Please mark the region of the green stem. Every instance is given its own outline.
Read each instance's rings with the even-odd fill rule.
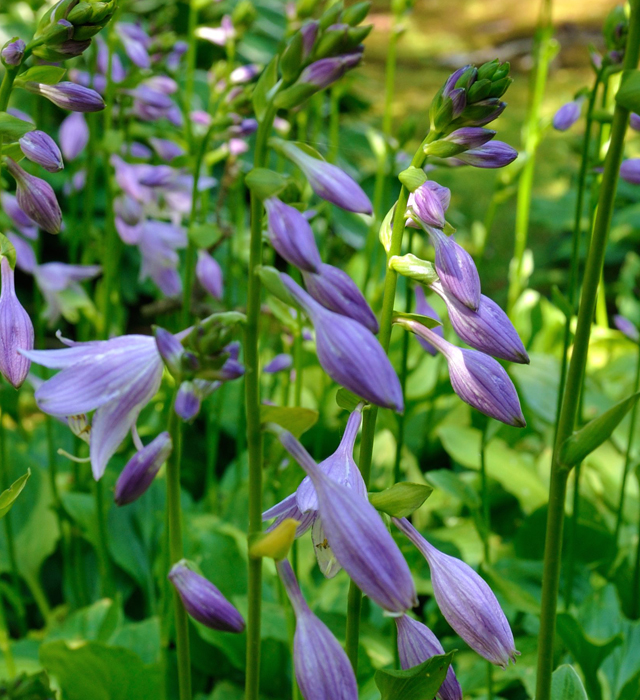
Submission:
[[[610,146],[606,157],[596,219],[585,268],[583,287],[578,312],[574,349],[568,371],[566,389],[559,418],[551,470],[549,501],[543,575],[537,679],[537,700],[550,700],[554,637],[562,546],[562,537],[567,480],[570,471],[560,461],[560,448],[573,432],[579,407],[580,391],[585,374],[592,321],[594,316],[598,286],[603,267],[605,253],[612,217],[619,169],[622,158],[624,138],[629,118],[629,110],[617,103],[613,117]],[[624,62],[624,69],[629,70],[636,68],[640,51],[640,16],[637,0],[632,3],[626,52]]]
[[[251,191],[251,228],[245,349],[245,396],[246,430],[249,464],[249,513],[248,536],[250,540],[262,531],[262,437],[260,415],[259,330],[261,291],[261,282],[256,270],[262,261],[262,229],[263,207],[261,200]],[[245,700],[258,700],[259,696],[262,560],[249,558],[248,571],[248,608],[247,631]],[[267,143],[276,111],[270,107],[260,124],[257,132],[254,159],[254,168],[264,167],[267,161]]]
[[[11,641],[10,634],[6,619],[4,600],[3,600],[0,593],[0,648],[4,656],[8,677],[12,680],[16,674],[16,667],[11,648]]]
[[[192,106],[196,61],[196,52],[197,46],[195,34],[195,30],[197,25],[197,9],[195,0],[187,0],[189,6],[187,36],[186,71],[184,102],[184,108],[185,130],[189,146],[191,151],[193,135],[191,121],[189,117]]]
[[[182,426],[175,412],[174,408],[177,391],[176,387],[170,409],[168,428],[173,444],[173,451],[167,462],[166,469],[167,493],[167,506],[169,545],[169,567],[171,567],[183,558],[183,547],[180,475],[182,446]],[[192,700],[188,620],[188,616],[181,599],[176,589],[172,587],[175,618],[176,644],[178,668],[179,696],[180,700]]]
[[[483,529],[482,537],[483,541],[484,563],[490,565],[490,542],[491,522],[490,505],[488,491],[488,483],[486,465],[487,429],[490,422],[487,420],[483,429],[481,438],[480,461],[481,491],[481,502]]]
[[[0,85],[0,111],[3,112],[7,110],[14,82],[17,75],[19,67],[6,67],[5,73],[1,84]]]
[[[631,619],[637,620],[640,615],[640,518],[639,516],[638,525],[638,542],[636,548],[636,553],[632,578],[631,597],[630,615]],[[638,479],[638,485],[640,488],[640,470],[636,470],[636,475]]]
[[[113,597],[115,593],[115,585],[113,577],[113,573],[108,548],[108,538],[106,524],[106,514],[104,498],[104,490],[102,480],[93,480],[94,497],[96,505],[96,514],[98,530],[97,552],[99,561],[101,577],[101,592],[104,597]]]

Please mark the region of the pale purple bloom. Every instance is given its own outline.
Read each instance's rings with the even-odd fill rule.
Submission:
[[[417,314],[429,317],[439,321],[441,320],[440,316],[427,300],[425,294],[424,289],[418,285],[415,289],[415,298],[416,302],[415,311]],[[433,356],[437,354],[437,349],[429,342],[420,336],[416,336],[417,341],[427,352]],[[443,338],[444,334],[443,328],[440,324],[431,330]]]
[[[89,129],[85,118],[82,113],[76,112],[72,112],[69,116],[64,119],[60,127],[59,136],[61,149],[65,158],[70,161],[78,157],[85,148],[89,139]]]
[[[174,565],[167,576],[177,591],[188,614],[194,619],[209,628],[221,631],[240,633],[245,629],[245,623],[241,615],[236,609],[222,594],[213,583],[192,569],[186,560],[182,560]]]
[[[229,77],[231,84],[240,84],[249,82],[259,75],[261,71],[261,67],[256,64],[245,64],[247,65],[240,66],[234,69],[231,73]]]
[[[129,224],[121,216],[115,216],[115,227],[120,238],[126,245],[136,245],[139,243],[142,231],[142,226],[140,223],[134,224]]]
[[[39,288],[45,301],[45,307],[43,314],[49,325],[53,325],[63,316],[69,319],[75,315],[74,310],[79,306],[91,305],[90,299],[79,283],[96,277],[101,271],[101,267],[94,265],[71,265],[59,262],[49,262],[36,267],[33,273]]]
[[[450,203],[450,190],[433,181],[429,180],[422,185],[410,194],[408,201],[408,209],[424,223],[425,225],[442,229],[445,225],[445,215]],[[413,222],[414,226],[418,225]]]
[[[393,409],[400,412],[404,409],[404,403],[399,380],[386,354],[376,338],[366,327],[354,320],[331,311],[319,304],[287,275],[283,274],[281,278],[285,286],[311,319],[316,332],[316,350],[320,364],[332,379],[357,395],[376,405]]]
[[[142,256],[142,263],[139,277],[140,281],[150,277],[166,296],[175,297],[180,295],[182,288],[182,283],[177,270],[179,259],[177,250],[185,247],[187,243],[187,237],[184,230],[169,223],[155,220],[147,220],[141,224],[140,236],[138,242],[138,246]]]
[[[283,353],[275,356],[268,364],[264,366],[263,371],[264,373],[273,374],[292,368],[293,360],[292,355]]]
[[[397,641],[400,663],[403,670],[412,668],[424,662],[433,656],[445,654],[444,649],[434,633],[425,625],[406,615],[395,618],[397,630]],[[462,691],[452,666],[449,666],[446,677],[437,694],[438,700],[462,700]]]
[[[467,150],[457,155],[455,160],[465,164],[480,168],[492,169],[504,167],[514,161],[518,155],[517,151],[507,144],[500,141],[492,141],[480,147]]]
[[[216,299],[221,299],[223,295],[223,279],[222,270],[218,262],[206,250],[198,250],[198,257],[195,270],[197,278],[203,288]]]
[[[152,151],[142,143],[133,141],[129,145],[128,151],[132,158],[144,160],[151,158],[152,155]],[[126,143],[123,148],[125,153],[127,149]]]
[[[303,271],[302,275],[308,292],[318,302],[330,310],[358,321],[374,334],[378,332],[379,328],[377,319],[359,288],[347,273],[340,269],[322,262],[317,273]]]
[[[184,41],[177,41],[173,44],[171,52],[166,56],[166,64],[168,69],[174,71],[178,69],[182,56],[188,51],[188,44]]]
[[[115,179],[120,188],[128,195],[139,202],[144,203],[150,202],[153,198],[153,194],[151,189],[141,184],[140,180],[148,171],[149,165],[145,164],[129,164],[117,155],[113,154],[110,159],[111,164],[115,170]]]
[[[31,92],[43,96],[62,109],[77,112],[94,112],[101,111],[105,106],[105,102],[98,92],[90,88],[70,82],[63,81],[55,85],[50,85],[32,82],[27,82],[24,87]]]
[[[358,690],[356,679],[350,662],[345,652],[326,625],[315,616],[305,601],[291,566],[287,560],[276,562],[278,573],[293,607],[296,618],[293,655],[296,679],[305,700],[357,700]]]
[[[428,286],[445,301],[452,326],[461,339],[474,348],[495,357],[513,362],[528,364],[530,359],[517,332],[505,312],[491,299],[481,294],[480,303],[477,310],[473,311],[463,304],[453,295],[445,290],[440,282],[435,282]]]
[[[172,375],[178,376],[181,371],[182,360],[184,353],[184,347],[175,335],[163,328],[156,326],[154,329],[154,334],[158,350],[164,362]]]
[[[20,148],[26,157],[31,161],[39,165],[49,172],[56,172],[64,168],[64,164],[60,150],[55,142],[49,135],[42,131],[38,130],[34,130],[27,133],[19,139]]]
[[[282,142],[282,150],[286,156],[296,164],[304,173],[313,191],[322,198],[346,210],[358,213],[371,214],[372,210],[371,202],[360,186],[340,168],[310,155],[288,142]]]
[[[0,200],[3,210],[10,218],[20,233],[25,237],[31,240],[36,240],[38,236],[38,225],[21,209],[16,196],[4,191],[0,195]]]
[[[70,197],[73,193],[82,191],[85,187],[87,174],[85,169],[81,169],[73,174],[71,180],[67,181],[63,186],[63,191],[66,197]]]
[[[393,522],[411,541],[427,560],[431,571],[431,580],[435,598],[445,619],[462,639],[482,657],[499,666],[506,668],[510,660],[515,661],[519,653],[515,648],[514,638],[507,620],[495,596],[486,582],[469,566],[459,559],[442,553],[430,544],[411,524],[406,518],[399,519],[393,518]]]
[[[452,387],[457,395],[464,401],[481,412],[509,425],[523,428],[526,424],[515,387],[503,367],[493,358],[479,351],[459,348],[445,340],[431,330],[416,321],[402,319],[399,323],[429,342],[441,352],[447,360]]]
[[[633,130],[638,131],[640,131],[640,115],[636,113],[631,113],[630,118],[630,126]]]
[[[179,389],[177,393],[174,408],[177,415],[184,421],[189,422],[197,416],[201,407],[201,398],[196,386],[192,381],[183,381],[180,385]]]
[[[169,161],[182,155],[184,155],[185,151],[183,147],[171,140],[152,137],[150,137],[149,141],[157,154],[162,160]]]
[[[23,351],[24,355],[35,363],[61,371],[42,385],[35,393],[36,403],[43,412],[60,417],[79,415],[94,411],[90,440],[90,457],[94,478],[101,478],[109,460],[125,437],[134,426],[141,411],[156,394],[161,382],[164,365],[153,336],[127,335],[104,341],[73,343],[64,349]]]
[[[208,128],[211,125],[212,119],[211,115],[207,112],[202,110],[194,110],[189,115],[192,122],[197,125]]]
[[[415,587],[409,568],[397,545],[375,508],[360,494],[326,475],[296,438],[290,433],[275,425],[280,442],[311,478],[317,499],[318,512],[327,542],[336,560],[365,595],[389,612],[401,613],[415,606],[417,602]]]
[[[14,67],[19,66],[22,60],[26,46],[25,42],[21,39],[15,39],[6,43],[1,52],[2,61],[5,65]]]
[[[236,33],[230,16],[224,14],[220,27],[199,27],[196,31],[196,36],[219,46],[225,46],[227,42],[235,37]]]
[[[249,150],[249,145],[243,140],[239,138],[230,138],[228,142],[228,146],[229,154],[234,157],[238,157]]]
[[[640,332],[636,326],[628,319],[621,315],[615,315],[613,319],[617,329],[623,333],[626,337],[635,342],[640,342]]]
[[[59,233],[62,227],[62,214],[54,192],[50,185],[45,181],[29,174],[10,158],[6,158],[7,168],[12,176],[16,181],[16,197],[18,205],[23,212],[41,228],[50,233]]]
[[[166,75],[158,74],[147,79],[143,84],[155,91],[168,95],[175,94],[179,89],[178,84],[174,79]]]
[[[28,358],[21,354],[19,350],[27,351],[33,349],[34,339],[34,332],[33,325],[26,311],[19,301],[15,292],[14,277],[14,272],[7,258],[3,256],[0,261],[1,292],[0,297],[0,373],[14,388],[18,389],[26,378],[31,364]]]
[[[567,103],[560,107],[554,116],[553,121],[553,128],[560,131],[567,131],[579,119],[583,100],[575,100]]]
[[[160,187],[162,188],[170,186],[174,181],[177,175],[177,171],[169,165],[147,165],[141,172],[139,179],[139,183],[144,186],[153,188]]]
[[[239,124],[231,126],[229,129],[229,134],[235,137],[241,138],[245,138],[256,132],[258,128],[258,121],[252,118],[242,120]]]
[[[640,158],[632,158],[624,161],[620,167],[620,177],[631,184],[640,184]]]
[[[98,36],[97,44],[98,48],[97,55],[97,68],[104,77],[109,73],[110,52],[106,43]],[[111,57],[111,78],[114,83],[121,83],[126,77],[126,71],[118,54],[114,51]]]
[[[150,486],[161,467],[168,460],[173,448],[172,441],[168,432],[162,432],[154,440],[137,452],[128,462],[122,471],[115,485],[114,500],[118,506],[130,504],[143,495]]]
[[[276,197],[265,198],[264,204],[267,214],[269,238],[270,242],[279,255],[292,265],[302,270],[317,271],[322,263],[312,230],[307,220],[299,210],[284,203]]]
[[[34,250],[30,244],[18,235],[10,232],[7,233],[7,237],[14,247],[16,254],[16,265],[19,269],[28,274],[32,274],[37,266],[37,262]]]
[[[147,34],[137,25],[122,23],[116,25],[118,31],[118,35],[121,40],[126,53],[132,62],[138,67],[144,69],[150,68],[151,64],[150,58],[147,49],[150,44],[150,40]]]

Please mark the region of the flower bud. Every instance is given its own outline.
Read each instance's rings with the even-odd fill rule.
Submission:
[[[640,184],[640,158],[632,158],[624,161],[620,167],[620,177],[631,184]]]
[[[6,66],[14,67],[19,66],[22,60],[26,46],[24,41],[18,38],[14,38],[6,43],[3,48],[0,55],[1,55],[2,63]]]
[[[269,374],[274,374],[291,368],[293,363],[293,359],[291,355],[287,354],[278,354],[268,364],[263,367],[263,372]]]
[[[640,332],[636,326],[628,319],[621,315],[615,315],[613,319],[616,328],[624,334],[629,339],[636,343],[640,341]]]
[[[121,506],[129,504],[136,500],[146,492],[159,470],[169,457],[173,448],[171,437],[168,432],[162,432],[150,443],[137,452],[128,462],[122,471],[116,483],[114,497],[116,505]]]
[[[269,238],[272,245],[279,255],[292,265],[302,270],[316,272],[322,263],[311,227],[302,213],[293,207],[285,204],[276,197],[271,197],[264,200],[264,205],[267,213]]]
[[[358,693],[356,678],[346,653],[325,624],[313,614],[303,597],[294,573],[287,559],[276,562],[278,573],[293,607],[296,618],[293,655],[296,679],[305,700],[356,700]]]
[[[425,625],[405,615],[396,618],[398,652],[401,668],[406,670],[414,667],[437,655],[441,655],[445,653],[441,644],[433,632]],[[462,691],[453,669],[450,665],[446,677],[437,694],[438,700],[462,700]]]
[[[386,354],[376,338],[366,327],[354,320],[331,311],[319,304],[287,275],[283,274],[281,278],[287,289],[311,319],[316,332],[316,350],[320,364],[332,379],[354,393],[375,405],[392,408],[400,413],[404,407],[402,392],[398,378]]]
[[[62,214],[54,192],[50,185],[43,180],[27,173],[16,163],[11,158],[7,158],[7,168],[16,181],[16,199],[21,210],[41,228],[50,233],[59,233],[62,226]]]
[[[34,345],[34,331],[32,323],[27,313],[16,296],[14,282],[14,272],[7,257],[3,256],[0,261],[1,290],[0,297],[0,372],[13,387],[18,389],[26,379],[30,366],[30,360],[20,354],[17,350],[32,350]]]
[[[171,374],[175,377],[180,376],[182,369],[182,360],[184,353],[184,347],[175,335],[161,327],[155,326],[153,330],[158,351]]]
[[[440,316],[427,300],[422,286],[416,286],[415,291],[415,297],[416,301],[415,310],[417,314],[433,318],[440,321]],[[429,342],[420,336],[416,335],[416,338],[419,343],[429,354],[433,356],[437,355],[437,349]],[[444,332],[442,326],[437,326],[431,330],[442,338],[444,337]]]
[[[409,522],[406,518],[399,519],[393,518],[393,522],[410,540],[425,557],[431,570],[431,580],[436,601],[445,619],[462,639],[482,657],[499,666],[506,668],[510,660],[515,661],[519,653],[515,648],[514,639],[508,622],[495,596],[486,582],[469,566],[459,559],[442,553],[430,544]]]
[[[459,154],[455,159],[460,163],[470,165],[480,168],[493,169],[504,167],[514,161],[518,157],[518,152],[506,143],[499,141],[493,141],[477,148],[467,150]]]
[[[169,579],[179,595],[187,612],[191,617],[207,627],[216,630],[237,633],[241,633],[245,627],[245,623],[241,615],[235,608],[210,581],[192,569],[190,563],[184,559],[174,565],[168,575]]]
[[[630,117],[630,121],[629,124],[632,129],[636,131],[640,131],[640,115],[636,113],[631,113]]]
[[[559,131],[565,131],[572,127],[575,122],[579,119],[583,100],[574,100],[567,103],[558,109],[553,118],[553,128]]]
[[[223,281],[222,270],[218,262],[205,250],[199,250],[197,262],[195,270],[197,279],[204,289],[212,296],[217,299],[221,299],[223,295]]]
[[[478,101],[472,104],[468,104],[464,112],[456,121],[453,125],[456,128],[467,126],[481,127],[497,119],[502,113],[506,107],[506,103],[497,98],[493,97]]]
[[[43,131],[34,130],[27,133],[19,139],[19,144],[22,151],[28,159],[40,165],[49,172],[57,172],[65,167],[60,150],[57,145],[51,137]]]
[[[84,87],[75,83],[63,81],[55,85],[50,85],[33,82],[28,82],[23,86],[30,92],[41,95],[62,109],[75,112],[94,112],[101,111],[105,106],[105,102],[98,92],[90,88]]]
[[[183,421],[188,422],[192,421],[199,413],[201,406],[201,399],[195,384],[190,381],[183,381],[180,386],[176,396],[174,409],[176,413]]]
[[[445,214],[450,202],[450,190],[433,181],[428,180],[409,195],[408,207],[425,225],[435,227],[441,229],[445,227]]]
[[[417,602],[415,587],[408,565],[377,511],[368,500],[344,485],[335,481],[324,473],[297,439],[280,427],[277,431],[280,442],[307,473],[313,484],[317,498],[318,511],[327,540],[337,561],[361,590],[386,611],[401,613],[415,606]]]
[[[127,194],[122,194],[114,200],[114,207],[117,218],[118,216],[127,226],[135,226],[142,220],[143,214],[143,209],[142,204]]]
[[[437,140],[425,146],[424,150],[427,155],[443,158],[448,158],[456,155],[466,150],[480,147],[489,141],[496,135],[495,131],[479,127],[462,127],[452,132],[445,137]]]
[[[78,157],[85,148],[89,139],[89,129],[85,117],[79,112],[72,112],[69,116],[64,119],[60,127],[59,136],[60,144],[62,152],[65,158],[70,161]]]
[[[310,295],[326,308],[343,316],[349,317],[360,323],[374,334],[378,332],[379,328],[377,319],[360,290],[348,274],[342,270],[327,264],[321,263],[318,273],[306,272],[302,273],[305,285]]]

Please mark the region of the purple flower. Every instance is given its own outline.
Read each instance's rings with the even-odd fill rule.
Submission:
[[[348,211],[366,214],[372,214],[372,206],[369,199],[360,186],[340,168],[310,155],[288,142],[281,142],[281,148],[285,155],[291,160],[302,170],[314,192],[322,198]]]
[[[50,85],[32,82],[27,82],[24,87],[30,92],[41,95],[62,109],[75,112],[94,112],[101,111],[105,106],[105,102],[98,92],[90,88],[84,87],[75,83],[63,81],[55,85]]]
[[[397,545],[375,509],[366,498],[342,484],[338,483],[324,473],[305,449],[289,432],[275,426],[280,441],[289,453],[307,473],[311,479],[317,499],[318,512],[327,541],[337,561],[361,590],[387,612],[403,613],[417,604],[416,592],[410,570]]]
[[[217,299],[221,299],[223,295],[223,279],[222,270],[218,262],[205,250],[198,250],[198,258],[195,270],[197,278],[204,289],[212,296]]]
[[[554,116],[553,121],[553,128],[560,131],[565,131],[572,127],[575,122],[579,119],[583,100],[575,100],[567,103],[560,107]]]
[[[324,307],[341,315],[349,317],[359,322],[374,334],[378,332],[379,328],[377,319],[360,290],[347,273],[340,269],[322,262],[317,273],[303,271],[302,275],[309,294]]]
[[[157,348],[165,364],[172,375],[179,376],[182,368],[182,359],[184,355],[184,347],[175,335],[171,333],[162,327],[156,326],[154,332]]]
[[[474,348],[495,357],[513,362],[528,364],[530,359],[517,332],[505,312],[491,299],[482,294],[477,311],[473,311],[460,302],[457,298],[445,290],[439,282],[435,282],[428,286],[434,291],[445,301],[452,326],[461,339]]]
[[[119,506],[130,504],[144,494],[151,484],[160,469],[169,457],[173,448],[171,437],[168,432],[162,432],[152,442],[138,451],[128,462],[122,471],[116,483],[114,497],[115,503]]]
[[[402,392],[398,378],[387,356],[376,338],[366,327],[350,318],[340,315],[325,308],[311,297],[287,275],[283,274],[281,278],[288,290],[310,318],[316,331],[316,350],[320,364],[332,379],[357,395],[374,404],[401,412],[404,407]]]
[[[33,274],[33,273],[37,266],[37,260],[32,246],[20,236],[10,232],[7,237],[14,247],[16,254],[16,265],[19,269],[28,274]]]
[[[183,381],[180,386],[176,396],[174,409],[176,413],[183,421],[188,422],[192,421],[199,413],[201,406],[201,397],[194,382],[188,381]]]
[[[80,283],[93,278],[101,273],[101,267],[94,265],[71,265],[59,262],[51,262],[36,266],[33,274],[46,303],[43,316],[51,326],[55,324],[62,316],[71,321],[77,322],[77,309],[91,306],[90,300]]]
[[[500,141],[492,141],[478,148],[467,150],[457,155],[455,160],[465,164],[480,168],[493,169],[504,167],[514,161],[518,155],[517,151],[507,144]]]
[[[474,149],[482,146],[492,139],[497,134],[493,130],[477,127],[462,127],[448,134],[448,135],[442,140],[468,149]]]
[[[143,216],[143,208],[141,203],[137,200],[126,194],[123,194],[116,198],[114,202],[114,209],[117,217],[130,226],[134,226],[140,222]]]
[[[143,144],[139,142],[133,142],[129,143],[129,153],[132,158],[140,159],[145,160],[151,158],[153,152],[148,147]],[[126,150],[126,143],[125,148]]]
[[[640,158],[636,158],[625,160],[620,167],[620,177],[631,184],[640,184]]]
[[[155,395],[160,385],[163,371],[163,363],[153,336],[127,335],[104,341],[73,343],[63,349],[22,351],[27,358],[38,364],[61,371],[41,385],[34,396],[41,411],[54,416],[72,416],[94,411],[90,441],[90,457],[94,478],[99,479],[103,474],[107,463],[129,431],[133,428],[141,411]]]
[[[278,354],[268,364],[264,366],[263,371],[264,373],[273,374],[289,369],[293,363],[293,359],[291,355],[287,354]]]
[[[150,136],[149,141],[157,154],[162,160],[170,161],[186,153],[183,147],[171,140],[152,137]]]
[[[7,258],[3,256],[0,261],[1,290],[0,297],[0,373],[16,389],[20,387],[28,375],[30,364],[29,359],[20,353],[19,350],[32,350],[34,342],[34,332],[33,325],[27,313],[19,301],[15,292],[14,279],[14,272]]]
[[[4,212],[8,215],[19,232],[25,237],[32,240],[36,240],[38,236],[38,225],[21,209],[15,196],[3,191],[0,196],[0,201]]]
[[[150,68],[151,64],[150,58],[147,49],[150,44],[150,40],[147,34],[137,25],[122,23],[117,23],[118,36],[121,40],[127,55],[134,64],[139,68],[146,69]]]
[[[222,594],[213,583],[192,569],[190,563],[184,559],[174,565],[169,573],[168,577],[181,599],[187,612],[191,617],[207,627],[216,630],[237,633],[241,633],[245,627],[245,623],[241,615],[236,609]]]
[[[342,77],[346,72],[359,64],[362,58],[362,51],[355,51],[351,53],[338,56],[321,59],[310,64],[301,73],[295,84],[307,84],[319,90],[327,87]]]
[[[433,181],[427,181],[410,194],[408,201],[408,207],[410,211],[422,221],[425,225],[442,229],[445,225],[445,214],[449,206],[450,200],[450,190]]]
[[[402,670],[406,670],[421,664],[433,656],[445,654],[444,649],[435,635],[427,626],[406,615],[395,618],[397,630],[397,643],[400,662]],[[462,700],[462,691],[452,667],[449,666],[445,679],[437,694],[439,700]]]
[[[7,167],[11,175],[16,181],[16,199],[21,210],[41,228],[50,233],[59,233],[62,227],[62,214],[54,192],[50,185],[43,180],[27,173],[16,163],[11,158],[7,158]]]
[[[317,271],[322,263],[311,227],[302,213],[295,208],[285,204],[275,197],[265,199],[264,204],[267,213],[269,238],[272,245],[279,255],[292,265],[302,270]]]
[[[633,130],[638,131],[640,131],[640,115],[636,113],[631,113],[630,118],[630,126]]]
[[[626,337],[635,342],[640,342],[640,333],[637,327],[628,319],[621,315],[615,315],[613,319],[617,329],[623,333]]]
[[[65,158],[70,161],[78,157],[85,148],[89,139],[89,129],[85,117],[80,112],[72,112],[69,116],[64,119],[60,127],[59,137],[61,148]]]
[[[445,619],[462,639],[482,657],[499,666],[506,668],[510,660],[515,661],[519,653],[515,648],[514,639],[508,622],[495,596],[486,582],[469,566],[457,558],[444,554],[431,545],[411,524],[406,518],[399,519],[393,518],[393,522],[411,541],[426,558],[431,571],[431,580],[435,598]]]
[[[25,52],[26,44],[22,39],[16,38],[6,43],[1,52],[2,62],[7,66],[15,67],[20,65]]]
[[[415,291],[415,295],[416,303],[415,310],[417,314],[429,317],[439,321],[441,320],[439,315],[427,300],[422,286],[416,286]],[[437,349],[429,342],[420,336],[416,336],[417,341],[427,352],[433,356],[437,354]],[[444,332],[442,326],[437,326],[431,330],[442,338],[444,337]]]
[[[179,263],[179,257],[176,251],[186,246],[187,238],[184,230],[169,223],[155,220],[147,220],[141,224],[140,236],[138,244],[142,259],[139,277],[141,281],[150,277],[167,297],[175,297],[180,295],[182,288],[181,280],[177,270]]]
[[[233,70],[230,75],[229,78],[231,84],[241,84],[249,82],[259,75],[261,71],[261,67],[256,64],[247,64],[238,67]]]
[[[444,355],[448,364],[451,383],[456,394],[464,401],[481,412],[509,425],[523,428],[526,424],[515,387],[503,367],[491,357],[479,351],[456,347],[416,321],[402,319],[397,322],[428,341]]]
[[[41,166],[49,172],[57,172],[65,167],[60,150],[55,142],[49,135],[42,131],[34,130],[27,133],[19,139],[20,148],[27,158]]]
[[[105,41],[98,37],[97,46],[98,46],[97,57],[97,68],[104,77],[109,73],[109,62],[111,58],[111,77],[114,83],[121,83],[126,77],[126,71],[122,63],[119,55],[114,51],[110,58],[110,51]]]
[[[353,670],[346,653],[325,624],[316,617],[305,601],[291,566],[287,560],[276,562],[278,573],[293,607],[296,618],[293,655],[296,679],[305,700],[356,700],[358,696],[357,682]]]
[[[144,186],[154,188],[159,187],[163,188],[171,185],[177,176],[177,171],[169,165],[147,165],[140,173],[139,182]]]

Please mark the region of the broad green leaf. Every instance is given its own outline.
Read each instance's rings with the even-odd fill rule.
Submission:
[[[432,700],[443,683],[452,660],[454,651],[444,655],[440,655],[432,657],[420,665],[404,671],[392,670],[378,670],[375,674],[375,682],[381,694],[381,700]]]
[[[635,70],[627,70],[623,71],[620,86],[615,98],[617,103],[629,110],[636,113],[640,111],[640,71]]]
[[[640,396],[640,392],[630,396],[617,404],[600,416],[592,420],[566,440],[562,446],[560,457],[563,464],[567,467],[572,467],[581,462],[592,452],[609,438],[615,429],[635,403]]]
[[[570,665],[566,664],[557,668],[552,675],[551,696],[551,700],[589,700],[581,680],[574,668]]]
[[[0,136],[4,137],[11,141],[16,141],[27,133],[35,129],[35,125],[33,123],[24,121],[5,112],[0,112]]]
[[[316,423],[318,419],[318,412],[314,410],[301,407],[285,407],[266,405],[261,405],[260,414],[261,423],[266,423],[270,422],[275,423],[292,433],[295,437],[299,437]]]
[[[407,517],[421,506],[427,499],[434,490],[428,485],[405,482],[399,482],[381,492],[375,493],[369,493],[369,499],[371,503],[376,509],[394,517],[400,518]]]
[[[61,67],[48,65],[38,65],[30,68],[19,76],[19,82],[34,82],[51,85],[57,84],[62,78],[66,72],[66,69]]]
[[[8,700],[50,700],[55,697],[55,692],[51,689],[49,679],[45,671],[41,671],[33,674],[23,673],[13,679],[0,681],[0,698]]]
[[[31,475],[31,471],[29,469],[28,472],[18,479],[6,490],[0,494],[0,518],[4,517],[7,514],[22,491]]]
[[[102,599],[88,607],[80,609],[73,613],[66,619],[54,625],[47,634],[47,641],[63,640],[72,641],[95,641],[108,643],[123,619],[122,609],[110,599]]]
[[[640,671],[625,683],[618,696],[617,700],[638,700],[640,697]],[[556,700],[553,697],[552,700]]]
[[[261,122],[264,118],[267,111],[271,92],[277,83],[278,69],[278,57],[276,54],[262,73],[257,83],[253,92],[252,99],[254,110],[257,120]]]
[[[139,622],[131,623],[124,625],[117,630],[110,640],[111,645],[125,648],[137,654],[145,664],[153,664],[161,661],[161,632],[160,619],[157,617],[151,617]]]
[[[483,564],[482,569],[483,576],[487,581],[495,593],[499,595],[517,610],[535,615],[540,615],[540,605],[533,595],[519,585],[513,580],[505,578],[494,569]]]

